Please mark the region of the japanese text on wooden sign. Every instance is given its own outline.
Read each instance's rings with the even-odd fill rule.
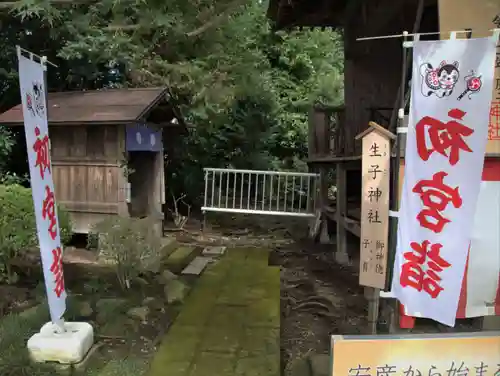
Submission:
[[[362,188],[360,268],[360,274],[359,281],[360,285],[382,289],[385,288],[386,280],[389,204],[390,155],[390,133],[375,123],[371,123],[368,131],[357,137],[362,137],[362,175],[363,179]]]
[[[21,55],[19,50],[18,54],[19,64],[19,75],[25,132],[33,200],[45,282],[52,321],[55,322],[61,319],[65,311],[66,305],[65,301],[66,297],[63,270],[63,252],[60,237],[55,197],[50,154],[48,127],[44,73],[45,67],[38,63]]]
[[[416,334],[388,338],[355,336],[344,337],[340,336],[332,336],[331,347],[333,360],[330,375],[335,376],[341,375],[354,376],[500,376],[500,333],[469,333],[465,335],[430,335],[420,337]]]
[[[476,39],[439,41],[418,41],[414,43],[413,70],[412,91],[410,116],[405,157],[406,164],[401,207],[399,212],[398,239],[392,291],[410,314],[433,319],[454,327],[461,286],[470,243],[486,147],[490,106],[492,94],[496,41],[494,37]],[[479,88],[464,99],[462,94],[471,91],[471,76],[479,81]],[[462,81],[460,72],[466,72]],[[435,85],[434,81],[447,83]]]

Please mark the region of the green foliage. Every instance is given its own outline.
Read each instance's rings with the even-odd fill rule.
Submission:
[[[17,279],[17,275],[12,269],[11,263],[15,259],[36,248],[38,244],[36,224],[31,190],[15,184],[13,185],[0,185],[0,281],[4,280],[8,283],[14,283]],[[71,225],[68,214],[63,208],[58,208],[58,214],[61,240],[64,245],[71,239]]]
[[[132,283],[137,280],[141,273],[150,270],[154,265],[158,265],[161,260],[161,239],[155,230],[155,222],[147,217],[142,219],[113,216],[98,223],[92,228],[89,239],[91,241],[97,238],[100,255],[104,261],[109,262],[115,269],[118,281],[123,290],[129,289]]]
[[[14,141],[10,131],[8,129],[0,127],[0,183],[15,181],[14,177],[6,171],[7,163],[10,154],[14,145]]]
[[[29,309],[20,314],[13,314],[3,317],[0,322],[0,374],[7,376],[25,376],[50,376],[54,374],[54,370],[41,365],[37,365],[32,363],[26,350],[26,339],[35,333],[39,331],[40,327],[49,320],[48,308],[47,304],[43,304]]]
[[[107,86],[168,86],[172,94],[172,100],[192,129],[188,135],[167,148],[169,180],[176,196],[185,193],[196,203],[203,189],[203,167],[270,168],[297,169],[295,161],[303,159],[307,152],[307,114],[312,104],[340,105],[343,101],[343,53],[341,36],[333,31],[273,32],[266,17],[267,1],[251,0],[244,2],[237,0],[160,1],[156,0],[133,1],[107,0],[76,6],[62,6],[43,1],[22,0],[8,17],[13,18],[12,26],[0,31],[6,41],[22,37],[23,46],[47,55],[60,66],[59,70],[49,68],[49,86],[61,89],[91,89]],[[0,57],[8,86],[4,90],[19,100],[11,44],[5,45],[6,57]],[[110,71],[120,68],[124,79],[119,76]]]

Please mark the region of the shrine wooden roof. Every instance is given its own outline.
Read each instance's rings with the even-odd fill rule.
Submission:
[[[142,119],[158,104],[166,99],[167,90],[163,88],[135,88],[131,89],[114,89],[50,93],[48,95],[48,120],[50,125],[57,124],[118,124],[134,122]],[[19,126],[24,124],[21,103],[0,115],[0,125]]]

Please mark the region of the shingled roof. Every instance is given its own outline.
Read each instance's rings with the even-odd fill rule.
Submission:
[[[155,105],[166,99],[167,90],[163,88],[136,88],[132,89],[112,89],[88,91],[48,93],[48,108],[49,124],[116,124],[132,122],[141,120],[152,110]],[[21,103],[0,115],[0,125],[16,126],[24,124]]]

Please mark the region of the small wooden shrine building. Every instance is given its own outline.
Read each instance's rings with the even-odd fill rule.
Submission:
[[[72,219],[75,233],[88,233],[92,225],[107,217],[117,215],[121,216],[150,217],[158,221],[159,230],[163,221],[162,207],[165,199],[164,162],[163,142],[164,128],[178,128],[181,123],[170,105],[167,90],[162,88],[124,89],[55,93],[48,93],[48,115],[51,150],[52,168],[57,201],[69,211]],[[18,105],[0,115],[0,126],[23,127],[22,105]]]
[[[361,142],[355,140],[355,136],[367,129],[369,121],[373,121],[396,133],[398,110],[401,106],[401,88],[403,72],[403,50],[401,37],[389,37],[358,41],[359,38],[401,35],[403,31],[421,34],[420,40],[448,39],[451,31],[470,31],[459,37],[480,37],[492,34],[490,29],[500,28],[500,2],[496,0],[390,0],[270,0],[268,14],[276,29],[329,28],[339,29],[343,35],[345,64],[344,77],[344,105],[340,107],[315,107],[310,112],[308,165],[310,169],[321,173],[320,209],[325,220],[336,224],[336,257],[339,262],[348,262],[358,266],[359,253],[349,254],[347,243],[351,239],[359,248],[361,185]],[[497,56],[496,86],[492,105],[487,157],[500,165],[500,64]],[[404,145],[403,141],[401,166],[393,165],[393,169],[400,169],[399,189],[401,189],[404,171]],[[408,89],[404,93],[405,112],[408,113],[410,95]],[[409,61],[406,74],[411,79],[411,50],[406,50]],[[331,185],[336,186],[336,199],[332,198],[328,191]],[[410,87],[408,80],[404,86]]]

